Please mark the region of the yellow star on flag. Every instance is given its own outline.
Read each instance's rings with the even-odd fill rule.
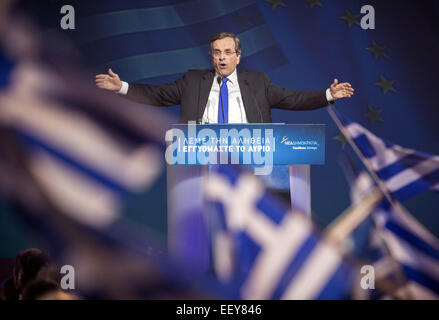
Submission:
[[[373,41],[371,46],[365,49],[373,53],[375,59],[377,59],[380,57],[388,58],[387,54],[385,52],[385,48],[384,46],[380,46],[374,41]]]
[[[393,86],[394,80],[386,79],[382,74],[380,77],[380,81],[376,82],[375,85],[379,86],[383,91],[384,95],[385,94],[389,91],[396,93],[396,89]]]
[[[333,137],[332,139],[334,140],[338,140],[341,144],[343,150],[347,142],[347,140],[344,135],[343,135],[341,131],[340,131],[338,135]]]
[[[377,121],[384,122],[384,121],[381,116],[382,109],[380,108],[374,108],[369,105],[368,106],[368,111],[362,115],[365,117],[373,124]]]
[[[318,6],[322,7],[324,5],[318,0],[306,0],[310,6],[310,8],[313,8],[314,6]]]
[[[344,20],[348,23],[348,24],[350,28],[353,24],[360,25],[360,24],[357,19],[361,15],[357,14],[354,14],[349,11],[350,10],[345,10],[345,15],[340,17],[340,18]]]
[[[276,6],[281,6],[286,7],[285,2],[284,4],[282,0],[265,0],[265,2],[270,3],[273,10],[274,9],[278,7]]]

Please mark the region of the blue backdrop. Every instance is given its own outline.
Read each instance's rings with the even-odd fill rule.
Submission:
[[[274,84],[299,90],[328,88],[334,78],[350,82],[355,89],[354,97],[336,102],[336,108],[353,120],[360,123],[380,137],[402,146],[439,155],[439,113],[437,103],[439,65],[436,60],[439,55],[437,36],[439,29],[439,2],[432,0],[417,1],[339,0],[335,1],[321,0],[181,0],[134,0],[118,1],[97,0],[93,1],[68,1],[74,6],[76,15],[76,30],[61,31],[59,27],[61,1],[26,3],[48,32],[56,30],[68,35],[80,53],[91,83],[96,73],[104,73],[110,67],[124,80],[155,84],[174,81],[188,69],[210,68],[209,37],[219,31],[232,31],[242,39],[243,55],[239,68],[266,72]],[[359,161],[341,135],[325,109],[310,112],[272,111],[273,122],[326,124],[326,165],[312,166],[312,208],[315,219],[324,227],[349,205],[349,187],[339,162],[341,154],[346,152]],[[439,236],[439,220],[436,216],[439,200],[437,194],[426,192],[403,203],[410,212],[435,234]],[[375,10],[375,30],[363,30],[360,25],[362,15],[359,11],[363,5],[372,5]],[[177,115],[180,109],[176,106],[162,109]],[[11,255],[9,247],[3,246],[1,256]],[[24,246],[27,242],[22,239],[16,242]],[[11,226],[15,223],[2,218]]]

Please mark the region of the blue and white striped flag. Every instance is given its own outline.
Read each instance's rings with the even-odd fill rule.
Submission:
[[[395,292],[398,297],[412,299],[439,299],[439,240],[411,216],[392,206],[385,200],[382,205],[373,213],[377,233],[383,241],[391,258],[400,265],[403,283],[398,291]],[[378,262],[385,261],[381,258]]]
[[[352,266],[344,260],[337,250],[320,238],[309,221],[302,214],[294,214],[266,193],[264,186],[256,177],[248,173],[237,173],[231,167],[221,166],[207,177],[206,188],[206,197],[215,204],[219,218],[224,223],[218,223],[222,241],[225,234],[229,235],[229,246],[213,246],[220,249],[215,258],[221,262],[215,264],[224,269],[219,271],[221,279],[239,285],[241,299],[345,299],[349,297],[353,276]]]
[[[209,40],[212,35],[225,30],[234,32],[241,40],[243,49],[240,67],[262,71],[267,71],[288,63],[283,51],[255,0],[227,0],[143,1],[132,0],[120,1],[88,1],[80,0],[78,6],[81,10],[78,14],[77,29],[70,31],[75,43],[79,45],[87,61],[96,73],[104,72],[110,67],[120,74],[121,78],[127,81],[158,83],[173,81],[189,69],[207,69],[212,67],[209,52]]]
[[[119,98],[114,94],[98,90],[69,65],[70,60],[58,53],[59,65],[47,56],[60,41],[42,42],[34,35],[39,33],[39,29],[25,29],[18,23],[10,28],[22,39],[35,40],[35,47],[44,48],[44,52],[27,52],[26,59],[22,59],[21,51],[9,61],[0,48],[0,69],[5,71],[0,78],[0,199],[20,220],[22,227],[14,230],[16,237],[30,233],[37,236],[31,245],[44,249],[58,266],[69,265],[75,269],[75,293],[85,299],[185,299],[225,298],[216,282],[208,282],[188,272],[185,265],[168,260],[156,229],[147,223],[145,216],[166,216],[164,178],[164,137],[166,129],[175,121],[157,109],[147,109]],[[7,219],[0,211],[0,220],[7,223]],[[1,247],[10,246],[13,241],[6,242]],[[5,45],[4,39],[0,37],[0,44]]]
[[[386,293],[400,299],[437,299],[439,295],[439,240],[433,235],[403,208],[401,204],[396,201],[392,205],[385,198],[353,231],[351,237],[358,239],[360,229],[371,222],[371,229],[369,235],[368,247],[363,247],[361,251],[356,250],[360,258],[370,260],[374,268],[377,285],[381,291],[373,291],[363,292],[364,295],[370,293],[369,298],[385,298],[390,296],[382,294]],[[356,178],[351,180],[351,186],[352,202],[359,203],[356,199],[363,199],[372,191],[374,186],[372,178],[365,171],[355,174]],[[350,170],[354,172],[359,170]]]
[[[365,164],[385,185],[389,193],[397,200],[403,201],[413,196],[426,190],[430,190],[439,191],[439,156],[433,155],[402,147],[383,140],[366,129],[359,124],[354,122],[342,115],[333,108],[328,110],[341,131],[351,143],[354,148],[360,151],[360,156]]]
[[[158,114],[154,116],[146,110],[124,102],[123,108],[114,98],[86,86],[82,86],[73,80],[67,81],[49,70],[35,64],[18,64],[12,74],[12,80],[9,88],[0,95],[0,125],[9,128],[15,133],[28,156],[27,162],[32,173],[51,198],[55,205],[66,214],[89,226],[103,228],[120,219],[124,201],[129,197],[151,188],[163,172],[164,166],[162,154],[164,149],[164,144],[160,142],[162,129],[148,132],[144,123],[149,123],[152,119],[163,128],[172,122]],[[82,92],[80,97],[75,92]]]

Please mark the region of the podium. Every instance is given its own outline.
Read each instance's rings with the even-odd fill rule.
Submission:
[[[211,165],[226,165],[243,166],[261,178],[268,189],[279,190],[290,193],[291,206],[311,216],[311,184],[310,165],[324,164],[325,156],[325,126],[321,124],[231,124],[197,125],[190,123],[186,125],[176,125],[166,133],[167,150],[165,155],[167,163],[168,246],[170,256],[188,263],[194,272],[204,272],[211,267],[210,243],[206,204],[203,193],[204,176],[210,174]]]

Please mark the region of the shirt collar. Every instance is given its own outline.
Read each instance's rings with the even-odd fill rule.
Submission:
[[[231,84],[235,84],[237,81],[237,70],[235,67],[235,69],[228,77],[227,75],[228,82],[231,82]],[[215,74],[215,79],[219,76],[221,77],[216,71]]]

